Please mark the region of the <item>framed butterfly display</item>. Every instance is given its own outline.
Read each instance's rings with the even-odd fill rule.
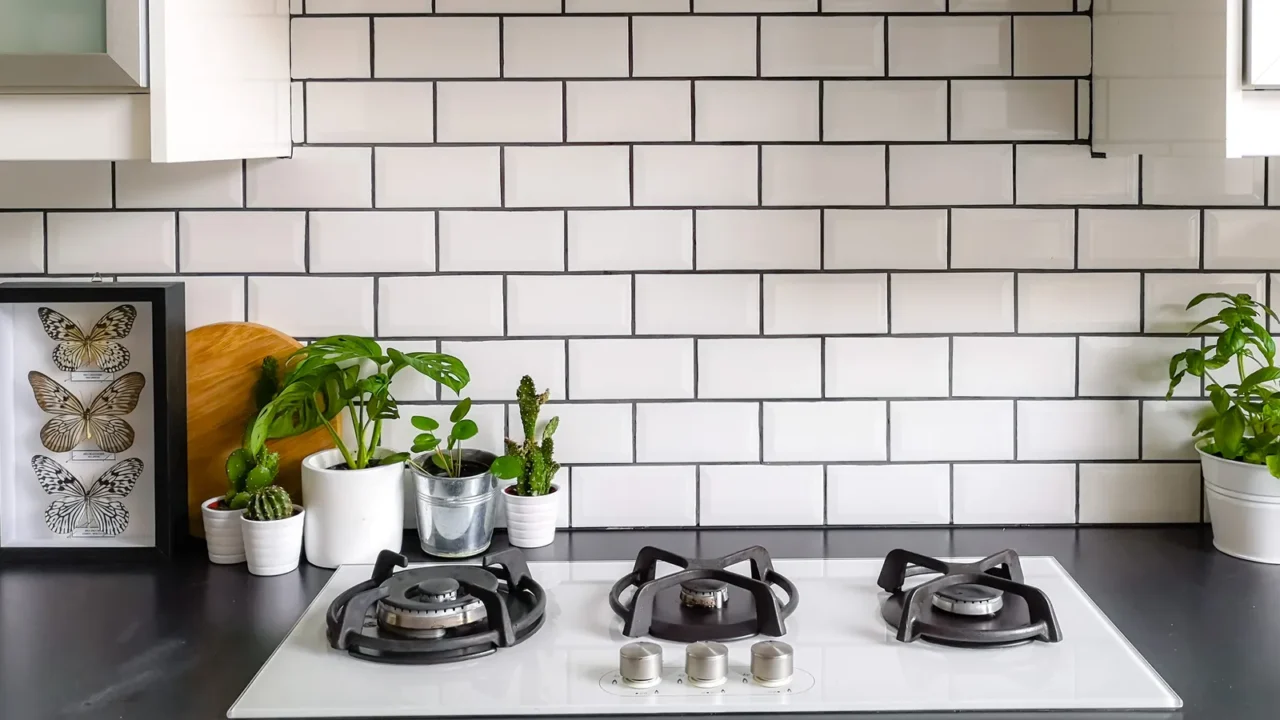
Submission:
[[[171,555],[187,534],[185,311],[183,285],[179,283],[0,283],[0,561],[76,561]]]

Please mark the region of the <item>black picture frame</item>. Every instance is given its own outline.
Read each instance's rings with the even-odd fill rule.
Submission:
[[[0,563],[109,562],[170,559],[188,537],[187,502],[187,406],[184,284],[180,283],[50,282],[0,283],[0,305],[91,303],[148,303],[151,307],[151,332],[153,364],[150,381],[153,392],[155,445],[154,468],[154,513],[155,543],[153,547],[6,547],[0,544]]]

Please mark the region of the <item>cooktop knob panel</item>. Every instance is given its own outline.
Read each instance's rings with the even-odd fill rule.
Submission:
[[[754,643],[751,648],[751,673],[754,681],[765,687],[776,687],[785,685],[791,681],[794,671],[794,652],[792,646],[784,642],[771,640]]]
[[[715,687],[725,683],[728,673],[728,652],[726,646],[717,642],[696,642],[686,646],[685,673],[690,683],[698,687]]]
[[[650,687],[661,682],[663,654],[661,646],[651,642],[633,642],[622,647],[620,651],[619,673],[625,684],[634,687]]]

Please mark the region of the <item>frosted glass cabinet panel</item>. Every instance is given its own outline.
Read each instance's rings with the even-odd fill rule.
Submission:
[[[0,54],[74,54],[107,52],[107,19],[106,0],[0,0]]]

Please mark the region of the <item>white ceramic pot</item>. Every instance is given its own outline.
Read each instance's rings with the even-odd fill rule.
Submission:
[[[509,542],[516,547],[530,548],[546,546],[552,542],[555,534],[559,501],[557,494],[559,487],[553,484],[549,493],[541,496],[526,497],[514,494],[514,484],[503,488]]]
[[[263,576],[279,575],[293,571],[298,567],[302,546],[305,511],[301,506],[294,505],[295,514],[285,519],[265,521],[257,521],[241,516],[240,520],[246,559],[249,572],[254,575]]]
[[[210,562],[217,564],[237,564],[247,560],[239,521],[245,510],[220,510],[212,509],[213,505],[221,501],[221,496],[204,501],[201,506],[204,530]]]
[[[304,530],[304,543],[308,562],[319,567],[334,568],[343,564],[373,564],[381,550],[388,549],[399,552],[403,541],[404,515],[404,463],[357,470],[336,470],[332,468],[345,462],[340,451],[333,449],[310,455],[302,463],[302,494],[308,517]],[[392,454],[391,450],[378,449],[377,458]]]
[[[1213,530],[1215,547],[1222,552],[1242,559],[1269,564],[1280,564],[1280,479],[1273,477],[1265,466],[1229,460],[1208,454],[1197,448],[1200,455],[1205,485],[1205,495]]]

